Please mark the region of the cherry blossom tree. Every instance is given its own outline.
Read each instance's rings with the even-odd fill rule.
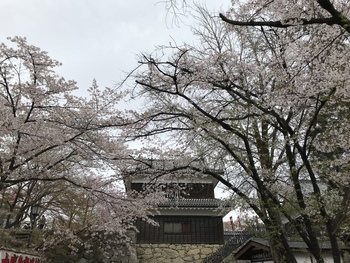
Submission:
[[[198,9],[199,24],[194,33],[199,39],[199,45],[190,44],[162,46],[151,54],[142,54],[139,60],[140,66],[133,75],[137,85],[132,89],[133,97],[142,96],[146,102],[144,110],[133,113],[135,122],[126,133],[135,139],[150,141],[154,147],[149,150],[155,156],[188,156],[183,166],[194,171],[201,171],[218,179],[254,210],[266,227],[275,262],[297,262],[288,244],[286,224],[304,241],[317,262],[324,262],[320,251],[323,238],[319,236],[320,231],[330,241],[334,262],[341,262],[341,253],[339,241],[349,207],[349,182],[347,174],[349,163],[349,120],[347,116],[349,101],[349,56],[348,7],[344,1],[333,1],[331,11],[328,1],[301,1],[289,2],[277,1],[242,1],[242,5],[235,1],[231,11],[219,18],[211,16],[203,7]],[[223,176],[210,168],[219,164],[225,167],[227,175]],[[280,21],[271,24],[265,21]]]
[[[116,105],[124,95],[117,89],[106,88],[101,90],[94,80],[85,97],[77,95],[78,89],[74,81],[68,81],[56,74],[53,70],[61,64],[50,58],[47,53],[34,46],[29,45],[25,38],[15,37],[8,40],[9,44],[0,44],[0,193],[1,225],[6,229],[19,228],[24,221],[29,219],[30,207],[35,204],[40,204],[43,208],[42,213],[46,216],[47,224],[45,231],[49,233],[41,247],[48,248],[53,241],[57,243],[58,239],[71,245],[89,243],[88,241],[82,241],[82,234],[97,238],[101,235],[107,235],[126,242],[128,229],[132,228],[133,221],[138,217],[147,217],[149,198],[130,199],[121,188],[115,185],[122,180],[119,162],[128,155],[128,150],[120,136],[120,128],[124,126],[123,115]],[[94,207],[86,207],[87,196],[93,200]],[[89,212],[90,217],[85,216]]]
[[[1,44],[1,115],[1,190],[18,182],[33,179],[58,178],[61,172],[65,168],[93,167],[100,162],[107,158],[108,154],[121,152],[126,148],[121,142],[113,141],[107,129],[100,129],[104,125],[108,125],[111,114],[115,109],[105,97],[112,96],[116,103],[121,95],[110,91],[100,91],[95,81],[89,91],[92,97],[88,100],[76,97],[71,93],[77,89],[74,81],[67,81],[53,73],[53,68],[60,64],[49,58],[46,52],[27,44],[25,39],[15,38],[11,40],[18,45],[17,50]],[[53,167],[61,167],[53,171]],[[117,111],[112,115],[117,116]],[[111,144],[114,147],[106,147]]]
[[[90,253],[94,258],[101,260],[107,255],[112,253],[116,256],[122,257],[135,252],[132,245],[134,241],[132,235],[138,231],[135,227],[135,222],[138,218],[142,218],[151,224],[154,222],[149,219],[149,210],[154,207],[148,205],[154,201],[154,196],[139,194],[138,198],[129,198],[120,186],[114,182],[103,181],[100,177],[94,177],[90,176],[88,181],[94,190],[88,190],[75,187],[65,181],[55,185],[56,191],[51,191],[51,194],[44,198],[43,203],[47,220],[45,228],[41,231],[43,238],[35,245],[43,250],[45,257],[52,261],[60,254],[68,261],[68,256],[76,261],[83,256]]]

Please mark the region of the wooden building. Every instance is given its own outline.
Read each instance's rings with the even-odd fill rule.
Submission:
[[[261,238],[251,238],[240,247],[234,254],[235,260],[246,260],[253,263],[275,263],[272,259],[269,242],[265,239]],[[312,263],[316,261],[308,251],[307,246],[304,242],[300,241],[289,241],[288,243],[298,263]],[[321,242],[321,254],[325,262],[330,263],[334,262],[332,257],[331,250],[331,244],[327,241]],[[347,248],[342,244],[340,245],[344,251],[349,251],[349,248]],[[347,263],[348,261],[343,260]]]
[[[158,226],[153,226],[141,220],[137,221],[136,225],[139,232],[136,236],[136,242],[139,244],[224,244],[223,222],[222,218],[227,212],[223,206],[223,202],[215,198],[214,189],[218,182],[214,177],[197,174],[192,174],[184,173],[182,174],[161,176],[157,179],[158,187],[164,190],[168,199],[155,205],[158,211],[157,215],[152,218],[160,225]],[[150,176],[141,173],[135,176],[129,176],[126,182],[126,188],[130,190],[143,191],[150,182]]]

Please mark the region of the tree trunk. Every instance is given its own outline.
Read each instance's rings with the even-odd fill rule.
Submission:
[[[277,210],[274,211],[274,206],[269,206],[271,207],[267,207],[267,211],[269,211],[270,217],[270,221],[266,224],[267,233],[271,251],[272,257],[274,262],[283,263],[297,263],[294,254],[289,246],[280,215],[279,211]],[[266,200],[264,200],[265,204],[266,206]]]
[[[308,247],[309,251],[313,257],[314,257],[317,263],[324,263],[324,261],[320,252],[319,245],[319,243],[315,244],[311,239],[310,243],[311,241],[311,246]]]
[[[326,224],[329,240],[331,244],[331,249],[334,263],[341,263],[341,253],[337,239],[335,233],[332,221],[329,219]]]
[[[289,246],[286,238],[284,234],[285,233],[278,233],[277,232],[268,235],[270,236],[269,240],[272,257],[274,262],[285,263],[297,263],[297,262],[292,251]]]

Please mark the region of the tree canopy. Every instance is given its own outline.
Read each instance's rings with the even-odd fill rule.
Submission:
[[[296,262],[288,245],[287,232],[284,227],[287,223],[307,245],[310,252],[318,262],[323,262],[320,250],[321,244],[320,231],[331,243],[334,262],[340,262],[341,254],[339,241],[345,228],[344,221],[348,215],[349,201],[349,182],[347,173],[349,166],[349,120],[347,116],[349,101],[349,58],[348,5],[343,1],[295,1],[289,2],[277,1],[234,1],[232,8],[225,15],[213,16],[200,5],[195,14],[199,22],[193,33],[199,38],[199,45],[190,44],[162,46],[151,54],[140,54],[139,63],[145,66],[133,75],[136,85],[132,90],[134,97],[139,96],[146,99],[145,110],[134,113],[135,122],[127,134],[137,139],[150,139],[156,146],[149,150],[155,156],[189,156],[185,166],[194,170],[200,170],[217,178],[254,210],[267,228],[275,262]],[[223,177],[208,169],[219,164],[224,166],[227,174]],[[191,160],[202,161],[201,167],[191,165]]]
[[[61,64],[50,58],[47,52],[28,44],[25,38],[16,37],[9,40],[9,44],[0,44],[0,211],[0,221],[4,229],[21,228],[26,220],[30,221],[30,210],[33,205],[41,205],[42,211],[38,218],[46,214],[45,241],[39,246],[46,249],[53,245],[70,240],[71,247],[89,247],[94,240],[90,238],[83,238],[87,235],[98,237],[107,234],[114,237],[111,241],[129,242],[127,231],[133,227],[133,222],[140,217],[147,219],[149,204],[148,198],[130,199],[121,187],[122,177],[118,163],[130,153],[120,137],[120,129],[124,124],[122,112],[117,109],[117,104],[124,95],[118,89],[100,89],[94,80],[85,97],[76,95],[77,88],[76,83],[57,75],[53,70]],[[108,248],[107,244],[102,244],[100,248]],[[35,222],[31,222],[32,227]]]

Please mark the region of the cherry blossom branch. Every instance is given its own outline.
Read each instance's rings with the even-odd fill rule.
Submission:
[[[232,25],[241,26],[264,26],[284,28],[299,25],[325,24],[330,25],[338,25],[345,29],[346,31],[350,33],[350,21],[347,17],[337,10],[332,3],[328,0],[317,0],[319,6],[331,14],[331,17],[323,18],[313,18],[309,19],[294,17],[296,18],[291,18],[285,21],[278,20],[276,21],[256,21],[252,20],[248,21],[244,21],[232,20],[227,17],[221,13],[219,15],[222,20],[227,23]]]
[[[296,26],[296,24],[308,25],[313,24],[326,24],[331,25],[338,24],[336,20],[332,17],[328,18],[317,18],[306,20],[308,19],[298,18],[292,18],[288,20],[283,22],[278,20],[274,21],[256,21],[252,20],[248,21],[244,21],[232,20],[220,13],[219,15],[222,20],[232,25],[243,26],[267,26],[274,27],[285,28],[293,26]],[[296,21],[298,22],[300,23],[296,23]]]

